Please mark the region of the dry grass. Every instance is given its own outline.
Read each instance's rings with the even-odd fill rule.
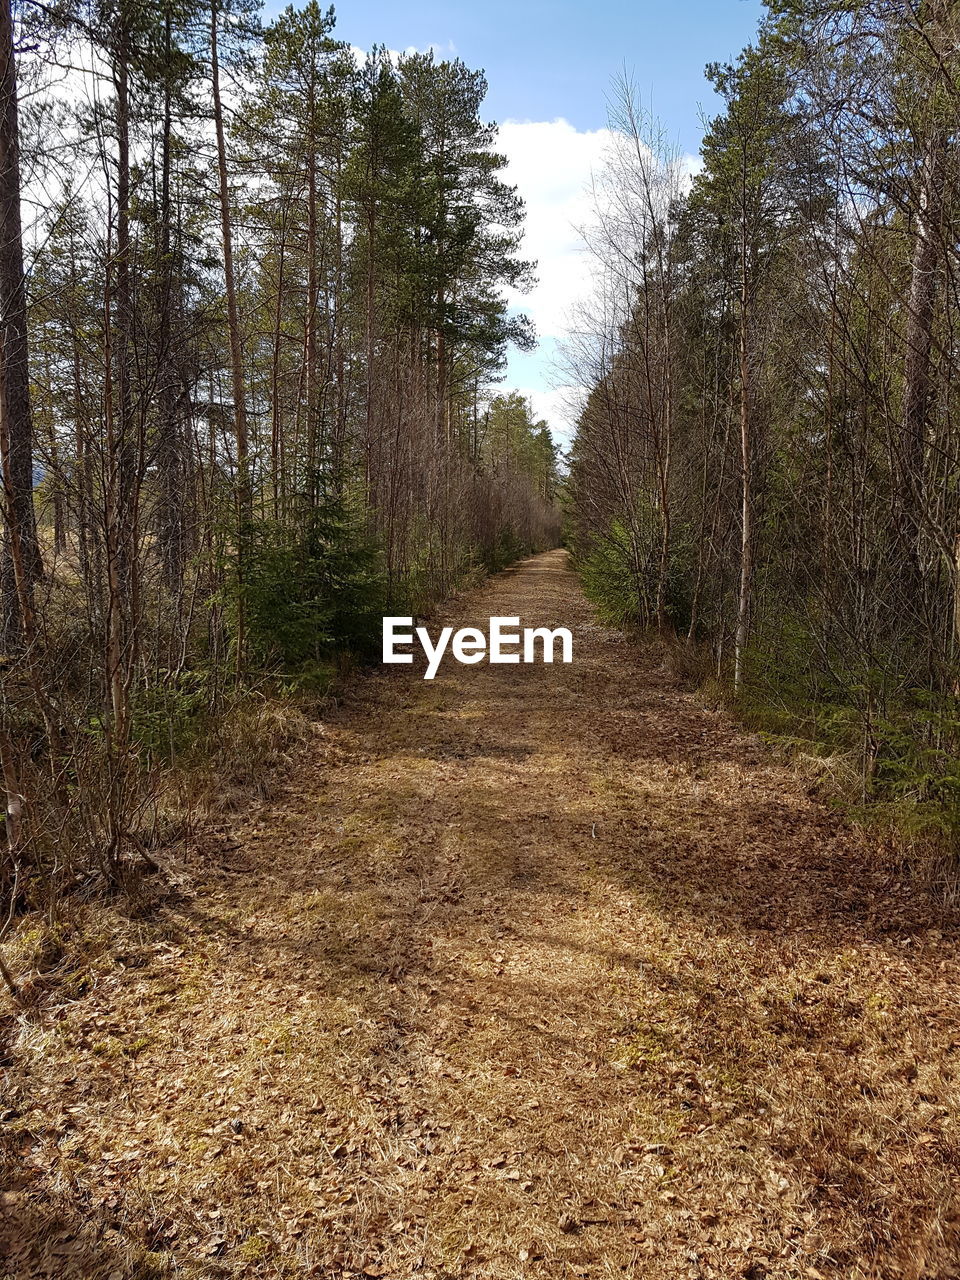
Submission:
[[[194,748],[191,754],[196,762],[171,773],[170,784],[183,790],[182,807],[205,817],[245,810],[253,799],[261,802],[270,798],[280,789],[291,768],[321,731],[317,721],[310,718],[296,701],[245,692],[229,703],[216,725]]]
[[[954,919],[810,795],[795,772],[688,697],[619,636],[594,624],[560,552],[501,577],[459,605],[463,622],[519,613],[524,623],[576,625],[575,663],[568,668],[446,667],[431,685],[411,671],[357,678],[281,792],[254,815],[213,830],[196,858],[189,890],[143,912],[90,911],[86,962],[27,1013],[9,1014],[2,1139],[9,1162],[7,1276],[146,1277],[550,1277],[937,1278],[956,1275],[960,1006]],[[17,965],[37,964],[43,940],[25,940]]]

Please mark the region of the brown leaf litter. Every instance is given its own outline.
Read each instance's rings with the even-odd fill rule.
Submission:
[[[18,1019],[8,1047],[0,1125],[5,1162],[4,1277],[421,1277],[555,1277],[937,1278],[960,1275],[957,930],[918,888],[812,796],[791,770],[677,688],[646,651],[596,624],[561,551],[526,561],[460,603],[459,624],[518,614],[524,625],[572,626],[576,656],[572,666],[461,666],[447,659],[432,684],[409,666],[357,677],[279,799],[234,829],[214,834],[185,891],[145,915],[95,912],[102,942],[83,979]]]

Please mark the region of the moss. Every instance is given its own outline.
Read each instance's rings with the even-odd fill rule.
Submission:
[[[238,1261],[251,1264],[261,1261],[268,1257],[271,1252],[271,1243],[268,1238],[260,1234],[256,1234],[249,1237],[234,1250],[233,1257]]]
[[[675,1040],[671,1033],[655,1025],[649,1025],[641,1028],[632,1028],[629,1037],[616,1056],[616,1061],[627,1066],[636,1067],[653,1064],[664,1058],[675,1046]]]
[[[119,1037],[112,1036],[92,1044],[90,1052],[96,1056],[106,1060],[115,1060],[121,1058],[135,1058],[155,1042],[155,1037],[148,1035],[141,1035],[131,1040],[126,1041]]]
[[[27,970],[46,972],[54,968],[65,955],[67,940],[65,930],[59,925],[51,925],[41,921],[19,931],[15,938],[11,952],[11,958],[15,967]]]

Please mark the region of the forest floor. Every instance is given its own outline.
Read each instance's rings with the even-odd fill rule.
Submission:
[[[21,1172],[4,1193],[6,1277],[408,1277],[507,1280],[520,1277],[928,1277],[960,1276],[960,980],[957,928],[924,889],[813,796],[796,771],[676,686],[655,654],[598,625],[561,551],[527,560],[454,605],[460,626],[503,615],[574,629],[573,665],[463,666],[447,659],[432,683],[414,666],[355,677],[278,797],[230,829],[211,834],[179,892],[127,917],[113,907],[84,971],[30,1014],[10,1020],[0,1131]]]

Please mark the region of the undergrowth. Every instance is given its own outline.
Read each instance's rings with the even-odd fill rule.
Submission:
[[[847,689],[825,681],[805,685],[765,655],[752,652],[743,686],[738,692],[725,671],[719,680],[714,673],[695,685],[700,696],[724,707],[744,726],[774,748],[785,753],[808,780],[813,790],[894,852],[902,868],[930,879],[943,894],[956,897],[960,870],[957,855],[960,844],[960,707],[955,697],[942,697],[935,707],[927,691],[913,689],[882,697],[870,681]]]
[[[626,528],[614,522],[607,537],[574,558],[585,591],[602,622],[622,628],[642,643],[664,645],[670,670],[706,704],[723,708],[769,745],[788,754],[819,794],[896,851],[902,863],[932,879],[943,893],[957,896],[960,870],[960,693],[908,683],[903,673],[910,670],[910,653],[891,654],[889,663],[874,662],[837,644],[826,646],[810,618],[786,610],[757,622],[741,688],[734,689],[729,651],[719,656],[713,646],[681,636],[687,613],[680,568],[669,578],[668,631],[651,628],[652,604],[643,566],[650,563],[651,548],[638,563]]]

